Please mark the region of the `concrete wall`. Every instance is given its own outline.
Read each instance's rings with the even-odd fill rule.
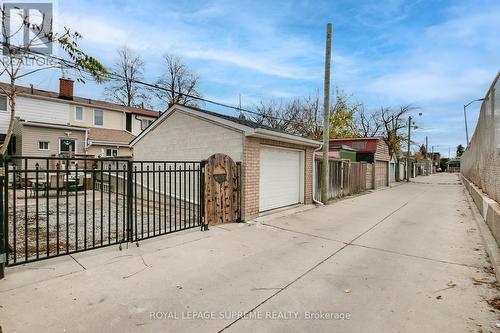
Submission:
[[[236,162],[243,160],[243,133],[222,126],[183,112],[176,110],[166,119],[135,144],[134,149],[134,160],[151,160],[160,161],[165,160],[198,161],[206,159],[216,153],[223,153],[228,155]]]
[[[261,145],[268,145],[304,150],[304,203],[311,204],[313,196],[313,184],[312,173],[314,152],[314,148],[271,140],[252,137],[246,137],[244,145],[244,154],[242,166],[243,183],[242,212],[242,220],[248,220],[258,216],[260,210],[259,205],[260,158],[260,149]]]
[[[499,72],[496,77],[486,95],[482,103],[478,122],[468,148],[461,158],[461,171],[464,176],[471,181],[490,197],[500,203],[500,102],[500,87]]]
[[[490,198],[476,186],[466,178],[462,176],[462,181],[471,196],[481,215],[488,226],[499,247],[500,245],[500,205],[494,200]]]

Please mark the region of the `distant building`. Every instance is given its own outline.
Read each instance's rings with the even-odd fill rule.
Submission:
[[[453,173],[458,172],[460,172],[460,165],[461,163],[460,158],[449,159],[448,165],[447,172]]]
[[[383,137],[369,137],[367,138],[352,138],[330,139],[329,144],[330,150],[335,151],[336,147],[341,146],[346,146],[356,151],[356,161],[361,162],[367,162],[372,166],[367,169],[371,171],[372,177],[367,177],[367,186],[372,183],[372,188],[377,188],[385,186],[389,186],[389,162],[391,158],[389,154],[389,148]]]
[[[340,159],[344,159],[356,162],[356,150],[346,145],[332,145],[334,146],[330,146],[329,154],[329,158]],[[316,151],[316,158],[321,158],[323,155],[322,151],[318,151],[317,153]]]

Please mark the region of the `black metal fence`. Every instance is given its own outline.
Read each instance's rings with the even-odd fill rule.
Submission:
[[[203,162],[165,161],[131,161],[123,159],[8,157],[4,164],[5,176],[0,185],[3,184],[2,198],[4,243],[6,265],[14,265],[126,242],[136,241],[202,225],[203,221]]]

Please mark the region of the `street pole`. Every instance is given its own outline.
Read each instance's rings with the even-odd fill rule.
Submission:
[[[411,124],[412,118],[413,117],[409,116],[408,121],[408,135],[407,154],[407,172],[406,179],[408,183],[410,180],[410,174],[411,170],[410,163],[410,152],[411,134]]]
[[[425,150],[426,154],[425,159],[427,159],[429,155],[428,152],[428,136],[426,136],[426,143]]]
[[[467,105],[464,105],[464,118],[465,124],[466,140],[466,148],[467,148],[469,144],[468,127],[467,122],[466,109]]]
[[[464,119],[465,123],[466,141],[466,149],[468,148],[469,144],[468,126],[467,120],[466,109],[468,106],[475,102],[484,101],[484,98],[479,98],[481,99],[477,99],[473,100],[466,104],[464,104]]]
[[[326,40],[325,63],[324,86],[324,93],[323,136],[323,144],[322,175],[321,201],[325,204],[328,202],[329,186],[329,115],[330,93],[330,75],[331,53],[332,24],[328,22],[326,29]]]

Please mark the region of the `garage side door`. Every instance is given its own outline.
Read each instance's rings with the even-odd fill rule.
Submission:
[[[376,161],[375,164],[375,184],[376,188],[387,186],[388,182],[387,183],[388,162],[382,161]]]
[[[260,176],[259,211],[264,211],[298,203],[302,201],[300,196],[301,190],[302,174],[301,151],[262,146],[260,153]]]

